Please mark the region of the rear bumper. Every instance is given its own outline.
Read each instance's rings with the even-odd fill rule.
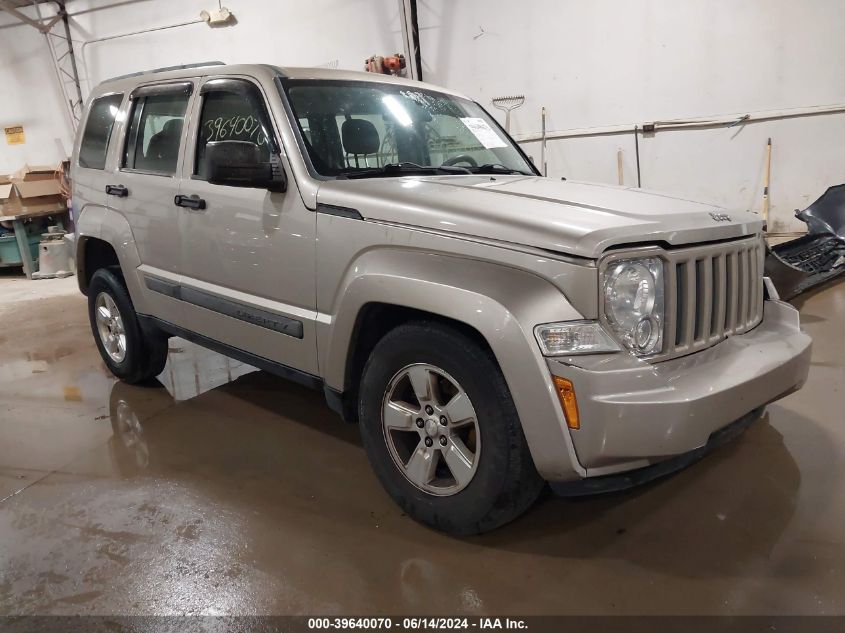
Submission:
[[[565,362],[549,360],[551,373],[573,381],[578,400],[582,428],[570,432],[578,459],[587,471],[588,478],[644,468],[706,448],[715,433],[765,405],[801,388],[808,374],[812,340],[800,330],[797,310],[785,303],[766,300],[763,320],[754,330],[728,339],[709,349],[689,356],[653,364],[618,355]]]

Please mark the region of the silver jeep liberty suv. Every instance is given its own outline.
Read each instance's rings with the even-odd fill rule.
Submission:
[[[127,382],[140,382],[163,371],[169,336],[180,336],[321,391],[330,407],[360,427],[364,446],[383,487],[410,516],[455,534],[480,533],[502,525],[527,510],[547,483],[562,495],[617,490],[677,470],[748,426],[767,404],[799,388],[807,377],[811,340],[800,330],[797,310],[780,301],[763,276],[764,244],[760,217],[642,190],[545,178],[484,108],[464,96],[426,84],[364,73],[251,65],[204,65],[140,73],[103,82],[92,93],[72,156],[73,200],[78,219],[77,261],[80,289],[87,295],[94,339],[109,370]]]

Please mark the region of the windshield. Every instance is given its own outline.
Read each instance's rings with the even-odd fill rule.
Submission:
[[[373,177],[380,175],[398,175],[415,172],[436,173],[521,173],[534,175],[535,171],[525,157],[490,116],[477,104],[469,100],[424,89],[376,82],[321,80],[288,80],[282,82],[308,154],[315,171],[324,176]]]

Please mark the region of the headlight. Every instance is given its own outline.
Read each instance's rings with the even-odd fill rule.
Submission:
[[[609,336],[598,322],[592,321],[572,321],[539,325],[535,327],[535,335],[544,355],[551,356],[613,352],[620,351],[619,345]]]
[[[659,353],[663,346],[664,308],[664,295],[663,264],[661,259],[656,257],[619,260],[610,263],[604,273],[602,287],[604,314],[611,329],[625,346],[636,354],[644,356]]]

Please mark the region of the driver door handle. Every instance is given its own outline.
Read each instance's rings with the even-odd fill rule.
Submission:
[[[111,195],[119,197],[127,197],[129,193],[128,189],[122,185],[105,185],[105,191],[107,195]]]
[[[206,210],[206,201],[197,195],[176,195],[174,199],[175,205],[192,209],[201,210]]]

